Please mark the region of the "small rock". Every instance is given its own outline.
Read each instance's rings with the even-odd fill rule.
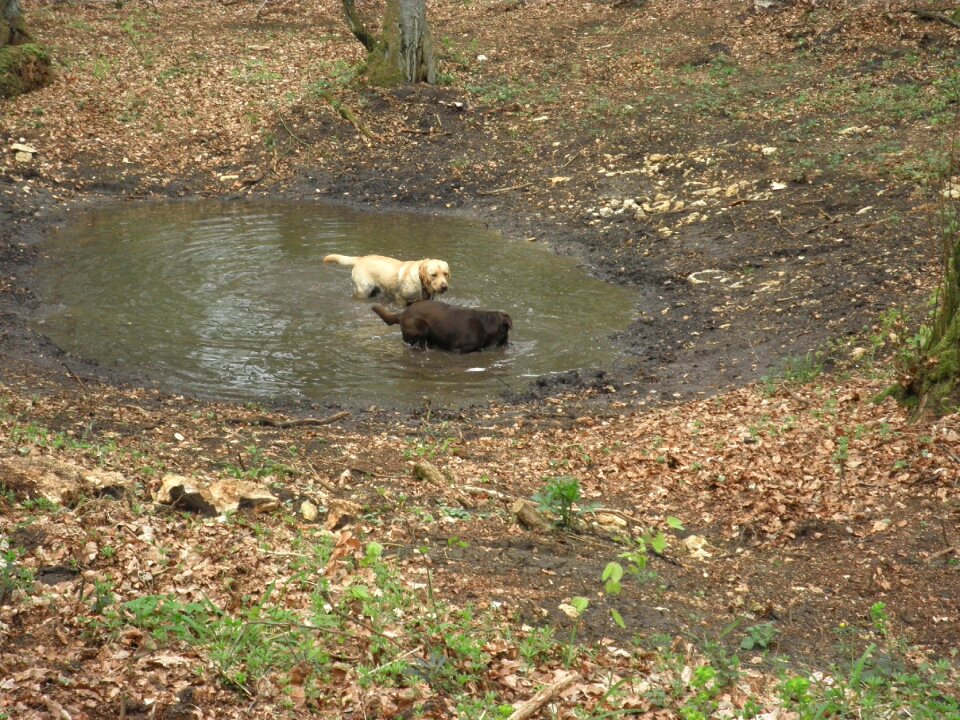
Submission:
[[[609,207],[602,207],[599,211],[600,217],[605,218],[611,218],[614,214],[614,210]]]
[[[40,497],[61,505],[69,505],[85,497],[120,496],[129,484],[126,478],[118,472],[83,468],[78,465],[51,457],[12,457],[0,458],[0,477],[5,485],[19,497],[30,499]]]
[[[236,479],[223,479],[208,485],[202,481],[175,474],[169,474],[163,477],[161,487],[155,497],[156,502],[207,515],[223,514],[247,508],[260,512],[275,508],[279,502],[277,498],[267,490],[253,482]]]
[[[315,521],[317,519],[319,512],[317,506],[309,500],[306,500],[301,503],[300,510],[301,515],[306,521],[311,522]]]
[[[576,619],[579,617],[580,613],[575,607],[567,603],[561,603],[558,607],[559,610],[565,614],[568,618],[572,619]]]
[[[712,556],[707,549],[710,546],[704,537],[695,535],[691,535],[683,540],[683,544],[687,549],[692,557],[699,559],[706,559]]]
[[[363,510],[362,506],[351,501],[340,499],[331,499],[328,505],[328,515],[324,527],[331,531],[339,529],[352,519],[359,516]]]
[[[17,162],[25,164],[33,161],[34,157],[38,152],[37,149],[29,145],[19,142],[17,143],[13,143],[10,147],[10,151],[14,153],[14,158]]]

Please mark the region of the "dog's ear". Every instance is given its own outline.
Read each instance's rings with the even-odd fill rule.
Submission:
[[[427,261],[423,260],[419,262],[418,271],[418,276],[426,297],[430,298],[430,279],[426,267]]]

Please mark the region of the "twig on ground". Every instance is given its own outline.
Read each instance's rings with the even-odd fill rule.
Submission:
[[[304,461],[314,477],[316,483],[333,495],[337,495],[337,489],[330,483],[320,476],[318,472],[310,462],[304,457]]]
[[[516,499],[515,496],[508,495],[493,489],[479,487],[471,485],[465,485],[463,488],[466,493],[471,493],[484,495],[495,499],[507,501]]]
[[[400,128],[399,132],[408,134],[425,135],[448,135],[449,133],[441,130],[429,129],[403,128]]]
[[[536,714],[540,709],[554,698],[572,685],[580,677],[574,673],[548,686],[537,693],[534,697],[527,701],[512,713],[507,720],[526,720]]]
[[[488,191],[478,191],[477,195],[497,195],[511,191],[525,188],[532,185],[532,182],[525,182],[517,185],[499,188]]]
[[[559,166],[558,171],[564,169],[568,166],[575,160],[581,156],[583,150],[582,148],[571,155],[567,161],[563,165]]]
[[[952,547],[952,546],[943,549],[932,554],[929,559],[932,562],[940,558],[948,555],[953,554],[960,558],[960,547]]]
[[[83,381],[69,366],[64,363],[63,365],[67,372],[69,376],[73,378],[79,385],[84,394],[86,391],[85,383]]]
[[[282,125],[292,139],[307,147],[311,147],[312,144],[304,140],[295,134],[291,128],[288,125],[284,118],[280,114],[279,118]]]

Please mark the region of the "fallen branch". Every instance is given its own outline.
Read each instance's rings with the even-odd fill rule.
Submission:
[[[306,457],[304,460],[314,477],[315,482],[326,490],[332,495],[337,495],[337,488],[323,478]]]
[[[604,507],[596,507],[591,510],[592,513],[597,514],[603,513],[613,515],[620,517],[626,521],[640,525],[642,524],[640,519],[624,511],[612,508]]]
[[[296,135],[288,125],[285,120],[282,116],[278,116],[282,125],[292,139],[307,147],[311,147],[311,143],[309,143]]]
[[[529,501],[522,499],[518,499],[511,507],[510,509],[519,524],[530,529],[545,531],[551,531],[554,525]]]
[[[527,701],[512,713],[507,720],[525,720],[531,717],[556,696],[571,686],[580,677],[575,673],[573,673],[538,692],[534,697]]]
[[[559,166],[558,170],[562,170],[569,166],[573,161],[580,157],[583,151],[582,147],[581,149],[572,154],[563,165]]]
[[[477,195],[496,195],[508,192],[514,190],[521,189],[532,185],[532,182],[527,182],[517,185],[500,188],[488,191],[478,191]]]
[[[449,132],[439,131],[432,129],[400,128],[399,132],[408,134],[425,135],[449,135]]]
[[[226,421],[233,424],[246,424],[267,426],[279,428],[283,429],[292,427],[307,426],[320,426],[330,424],[346,417],[352,414],[348,411],[341,411],[325,418],[303,418],[287,420],[278,420],[265,415],[259,415],[252,418],[230,418]]]
[[[81,389],[84,394],[86,393],[86,389],[85,384],[83,381],[67,364],[63,363],[63,365],[67,372],[69,376],[73,378],[79,385]]]
[[[366,138],[370,140],[376,140],[377,138],[356,115],[350,108],[327,91],[322,89],[317,88],[313,90],[316,95],[325,100],[336,110],[341,117],[349,122]]]
[[[952,547],[952,546],[943,549],[933,554],[929,557],[931,562],[948,555],[953,554],[960,558],[960,547]]]
[[[930,10],[918,9],[912,9],[907,11],[920,19],[933,21],[943,23],[955,28],[960,28],[960,23],[943,13]]]
[[[465,492],[470,493],[484,495],[494,499],[506,501],[515,499],[514,497],[492,489],[479,487],[471,485],[465,485],[463,488]]]
[[[467,509],[475,509],[477,504],[463,493],[452,487],[450,482],[445,477],[436,467],[426,461],[416,463],[413,468],[413,474],[416,479],[427,482],[437,487],[446,496],[450,496],[454,499],[463,507]]]

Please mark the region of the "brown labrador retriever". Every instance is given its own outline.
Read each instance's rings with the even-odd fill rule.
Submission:
[[[445,350],[466,353],[477,351],[492,345],[502,345],[506,343],[512,324],[511,318],[505,312],[477,310],[455,306],[432,300],[423,300],[409,305],[402,312],[392,313],[378,304],[371,308],[389,325],[400,324],[404,342],[421,347],[434,347]]]

